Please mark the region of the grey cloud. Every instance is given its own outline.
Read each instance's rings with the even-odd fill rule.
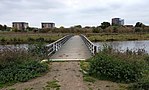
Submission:
[[[31,23],[31,25],[38,26],[39,26],[41,21],[52,21],[56,22],[58,26],[63,25],[67,26],[75,24],[90,25],[99,25],[99,23],[106,20],[106,21],[110,21],[112,17],[120,17],[125,19],[126,21],[126,23],[133,24],[138,20],[147,23],[148,19],[149,11],[149,7],[148,5],[149,1],[147,0],[127,0],[123,1],[119,0],[112,0],[100,2],[95,0],[92,0],[92,2],[87,0],[83,0],[86,2],[84,4],[82,0],[77,0],[78,2],[80,1],[79,5],[76,5],[79,3],[74,3],[74,0],[0,0],[0,13],[1,17],[0,18],[0,22],[7,23],[8,23],[10,26],[12,21],[27,21]],[[69,5],[70,4],[66,1],[70,1],[71,4]],[[75,4],[74,5],[74,6],[71,5]]]
[[[62,3],[57,1],[49,0],[5,0],[7,1],[4,0],[3,1],[2,0],[0,4],[3,4],[3,8],[10,9],[10,10],[15,9],[19,9],[17,10],[24,9],[53,9],[62,7],[66,6]]]

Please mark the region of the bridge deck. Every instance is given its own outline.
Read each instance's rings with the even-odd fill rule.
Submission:
[[[89,50],[80,36],[77,35],[72,37],[61,47],[61,49],[51,56],[50,59],[57,60],[82,60],[87,59],[91,57],[91,54]]]

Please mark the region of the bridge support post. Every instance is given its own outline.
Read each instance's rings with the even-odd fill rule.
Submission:
[[[56,42],[55,47],[55,51],[58,51],[57,44]]]
[[[94,46],[94,56],[97,52],[97,46]]]

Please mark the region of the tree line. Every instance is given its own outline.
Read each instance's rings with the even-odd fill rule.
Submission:
[[[52,28],[40,29],[32,27],[28,27],[26,31],[24,32],[32,32],[36,33],[34,32],[45,33],[139,33],[137,32],[141,33],[139,32],[145,33],[143,32],[148,33],[149,31],[149,26],[147,26],[144,24],[140,22],[138,22],[134,25],[136,26],[129,25],[127,26],[123,25],[125,26],[121,25],[112,25],[108,22],[102,22],[101,25],[94,27],[96,26],[90,27],[92,26],[88,26],[82,27],[81,25],[77,25],[67,28],[66,28],[63,26],[62,26],[58,28],[54,27],[56,28]],[[19,30],[13,30],[13,28],[8,27],[5,25],[0,25],[0,31],[7,31],[22,32]]]

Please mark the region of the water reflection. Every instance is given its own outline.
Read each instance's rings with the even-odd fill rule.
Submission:
[[[149,40],[146,40],[142,41],[120,41],[106,42],[94,42],[94,44],[100,46],[98,47],[102,48],[104,44],[110,45],[115,49],[122,50],[126,50],[127,48],[131,50],[133,50],[144,49],[148,54],[149,52]]]

